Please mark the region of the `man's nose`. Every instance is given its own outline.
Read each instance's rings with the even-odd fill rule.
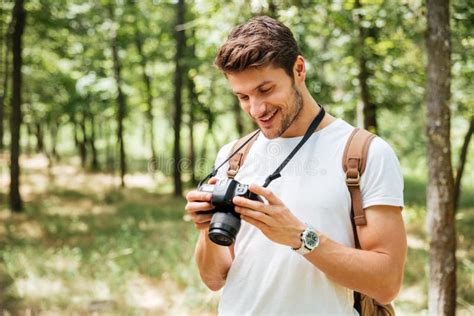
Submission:
[[[266,108],[265,104],[262,99],[255,97],[251,97],[249,101],[250,101],[250,115],[254,118],[258,118],[264,115]]]

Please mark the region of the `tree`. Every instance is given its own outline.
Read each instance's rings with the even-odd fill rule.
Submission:
[[[192,72],[195,73],[195,70],[190,63],[196,61],[195,38],[195,33],[193,30],[191,33],[191,38],[193,42],[189,45],[188,50],[188,60],[186,72],[186,79],[188,91],[188,96],[189,102],[188,106],[189,110],[188,126],[189,134],[189,150],[188,148],[190,165],[189,167],[191,174],[191,184],[194,185],[197,183],[197,179],[195,167],[196,167],[195,160],[195,137],[194,133],[195,121],[195,113],[201,106],[199,103],[198,96],[196,92],[196,88],[194,78],[191,74]]]
[[[9,196],[10,208],[16,212],[22,212],[23,205],[19,189],[20,185],[20,167],[19,163],[20,147],[20,129],[22,118],[21,102],[22,80],[22,38],[24,31],[26,16],[23,0],[16,0],[15,3],[12,17],[14,21],[13,25],[12,42],[13,63],[12,80],[12,108],[10,124],[11,142],[10,166],[11,170],[10,179],[10,192]]]
[[[456,304],[456,260],[455,256],[456,244],[456,239],[454,215],[454,184],[451,160],[450,127],[450,112],[449,108],[450,96],[450,78],[451,58],[449,12],[449,1],[443,0],[427,0],[427,21],[428,27],[426,41],[428,58],[427,71],[427,144],[428,174],[427,201],[429,234],[430,238],[430,250],[429,259],[430,273],[428,305],[429,314],[444,315],[454,315]]]
[[[455,177],[454,188],[454,212],[458,209],[460,194],[461,194],[461,182],[464,169],[468,152],[469,144],[471,140],[472,136],[474,132],[474,114],[470,119],[468,130],[465,135],[460,155],[456,173]]]
[[[474,8],[469,1],[461,0],[454,0],[451,4],[451,29],[453,30],[451,35],[452,83],[452,90],[456,92],[452,95],[452,112],[453,116],[465,118],[468,126],[466,133],[464,134],[463,141],[457,161],[455,179],[454,195],[455,205],[454,209],[457,211],[461,194],[462,179],[466,165],[469,169],[469,161],[468,157],[469,145],[472,139],[472,135],[474,131],[474,116],[473,107],[474,101],[472,83],[474,80],[474,59],[473,46],[465,39],[472,36],[472,31],[474,27]]]
[[[174,102],[175,106],[174,113],[174,144],[173,153],[174,163],[173,167],[174,183],[174,193],[177,197],[182,195],[182,183],[180,166],[181,160],[180,137],[182,118],[182,110],[183,106],[182,101],[183,75],[183,58],[186,40],[183,24],[184,24],[185,8],[184,0],[179,0],[177,4],[177,10],[175,36],[176,43],[175,64],[175,70],[174,81],[175,85]]]
[[[358,78],[362,105],[363,127],[368,130],[374,133],[377,133],[376,106],[372,100],[372,97],[370,92],[369,81],[372,76],[368,66],[368,55],[369,47],[366,47],[366,41],[368,38],[370,32],[374,32],[375,28],[368,28],[363,26],[363,22],[362,5],[359,0],[355,0],[355,9],[359,11],[356,14],[359,33],[358,36],[358,48],[357,55],[359,69]]]
[[[124,145],[124,139],[123,122],[125,118],[126,110],[126,102],[125,95],[122,90],[121,63],[118,52],[117,30],[114,24],[112,31],[111,45],[114,69],[114,74],[117,87],[117,127],[117,138],[119,145],[120,170],[121,186],[124,187],[125,183],[124,179],[126,171],[126,155]],[[115,13],[112,4],[109,4],[108,9],[110,18],[112,22],[115,23]]]
[[[0,10],[0,33],[3,38],[0,41],[0,57],[2,60],[3,79],[2,86],[2,91],[0,95],[0,151],[4,150],[4,130],[5,106],[8,93],[8,89],[9,73],[10,69],[9,64],[10,58],[11,37],[12,29],[13,25],[11,20],[4,32],[3,26],[7,21],[7,19],[3,20],[4,11],[6,11],[2,3]]]
[[[155,163],[157,158],[156,154],[155,143],[154,123],[153,106],[152,80],[147,70],[148,62],[148,57],[145,53],[143,48],[144,44],[144,37],[143,33],[140,28],[139,22],[139,18],[144,19],[146,18],[139,15],[140,11],[136,3],[134,9],[135,16],[134,27],[134,40],[136,49],[140,58],[140,64],[142,72],[143,81],[145,85],[146,101],[147,106],[146,111],[146,119],[148,122],[148,130],[150,141],[151,160]]]

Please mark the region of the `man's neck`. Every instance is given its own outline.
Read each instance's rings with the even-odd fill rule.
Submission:
[[[314,119],[321,109],[320,105],[317,102],[309,93],[306,88],[302,91],[303,97],[303,106],[297,118],[290,127],[281,137],[284,138],[303,136],[311,123]],[[317,131],[325,127],[331,123],[336,119],[327,112],[320,124],[316,130]]]

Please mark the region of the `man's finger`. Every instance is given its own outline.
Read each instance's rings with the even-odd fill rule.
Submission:
[[[268,227],[268,225],[249,216],[246,216],[242,215],[241,219],[256,227],[262,231],[266,230]]]
[[[283,204],[281,200],[270,190],[261,186],[254,184],[249,185],[249,190],[255,194],[263,196],[269,203],[270,204]]]
[[[209,223],[195,223],[195,227],[199,230],[207,229],[209,227]]]
[[[198,224],[202,224],[208,222],[210,222],[212,218],[212,214],[203,214],[195,213],[191,216],[193,217],[193,221]]]
[[[259,201],[256,201],[241,197],[233,197],[233,202],[235,205],[259,211],[267,214],[270,213],[267,206],[263,203]]]
[[[185,207],[185,209],[188,213],[192,213],[202,211],[208,211],[213,209],[214,207],[213,205],[207,202],[190,202],[192,203],[188,203]]]
[[[253,219],[263,223],[269,226],[272,222],[272,218],[266,214],[262,212],[253,210],[253,209],[238,206],[236,207],[235,208],[236,212],[246,217],[249,217]]]
[[[194,190],[195,191],[190,191],[186,196],[186,200],[190,201],[188,202],[199,201],[211,201],[212,194],[211,193]]]

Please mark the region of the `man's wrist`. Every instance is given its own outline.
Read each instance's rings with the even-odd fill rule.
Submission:
[[[310,225],[306,224],[306,228],[300,233],[300,246],[298,247],[292,248],[293,250],[299,254],[303,255],[307,254],[311,252],[319,246],[319,241],[320,243],[318,232]]]
[[[293,241],[291,245],[289,246],[293,249],[297,249],[301,247],[302,243],[301,236],[303,232],[304,232],[308,225],[304,223],[302,223],[298,226],[300,227],[296,230],[292,239]]]

